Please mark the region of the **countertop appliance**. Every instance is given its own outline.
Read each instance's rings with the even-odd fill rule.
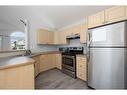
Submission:
[[[92,29],[89,30],[89,50],[90,58],[88,66],[88,86],[89,86],[96,89],[126,89],[127,87],[127,22],[125,21],[121,22],[119,22],[112,24]]]
[[[83,54],[83,47],[63,47],[59,48],[59,51],[63,52],[62,53],[62,72],[69,75],[74,78],[76,78],[76,54]]]

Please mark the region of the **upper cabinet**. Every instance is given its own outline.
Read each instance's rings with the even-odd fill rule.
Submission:
[[[37,32],[37,44],[53,44],[53,38],[54,40],[53,33],[54,32],[50,32],[44,29],[39,29]]]
[[[80,42],[82,43],[86,43],[87,41],[87,33],[88,27],[86,23],[82,24],[80,26],[81,29],[80,34]]]
[[[95,14],[88,17],[88,28],[99,26],[104,24],[104,11],[100,11],[102,12],[99,12]]]
[[[49,35],[47,30],[43,29],[39,29],[37,32],[37,44],[48,44],[48,38],[47,40],[48,35]]]
[[[80,34],[81,30],[81,25],[79,24],[80,25],[76,25],[72,27],[66,29],[63,31],[66,31],[66,36],[71,35],[73,35]]]
[[[48,40],[48,44],[54,44],[54,37],[53,32],[48,32],[48,38],[47,36]]]
[[[39,29],[37,32],[37,44],[52,44],[56,45],[63,44],[68,44],[68,40],[65,38],[69,35],[76,35],[76,34],[80,35],[80,42],[82,43],[86,43],[86,40],[87,36],[86,38],[87,32],[87,26],[84,22],[84,24],[80,24],[65,30],[60,32],[61,31],[57,32],[58,31],[54,32],[50,32],[44,29]]]
[[[113,7],[105,10],[105,23],[110,23],[119,21],[124,20],[127,18],[126,13],[126,7],[124,6],[116,6],[118,7]]]
[[[110,8],[95,14],[90,16],[88,16],[88,28],[91,28],[99,26],[106,24],[107,24],[119,21],[126,20],[127,18],[127,7],[125,6],[115,6],[117,7],[112,7]]]
[[[81,26],[83,25],[80,24],[78,25],[73,28],[73,34],[80,34],[81,30],[82,32],[82,27]]]
[[[61,31],[59,37],[60,43],[63,44],[68,44],[68,40],[66,39],[67,33],[67,31]]]
[[[59,38],[60,32],[53,32],[54,38],[54,43],[55,45],[60,44],[60,39],[59,41],[60,36]]]

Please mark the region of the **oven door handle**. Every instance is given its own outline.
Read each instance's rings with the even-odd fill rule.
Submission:
[[[62,57],[71,58],[75,58],[75,56],[74,56],[62,55]]]

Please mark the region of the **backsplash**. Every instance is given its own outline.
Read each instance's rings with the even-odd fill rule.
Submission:
[[[33,48],[31,48],[32,53],[39,52],[54,51],[57,51],[57,47],[53,45],[38,45]]]
[[[67,45],[63,45],[57,46],[57,51],[59,48],[60,47],[84,47],[84,54],[86,54],[86,47],[87,49],[86,44],[84,44],[80,43],[80,39],[78,38],[76,39],[70,39],[69,44]]]

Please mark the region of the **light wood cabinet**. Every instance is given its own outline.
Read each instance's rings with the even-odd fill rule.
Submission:
[[[34,64],[30,64],[28,65],[18,66],[13,68],[9,68],[0,70],[0,89],[34,89]]]
[[[49,67],[48,65],[49,69],[55,68],[55,61],[54,56],[57,54],[52,53],[54,54],[48,54],[48,59],[47,57],[48,61],[48,63]]]
[[[53,32],[50,32],[44,29],[39,29],[37,32],[37,44],[53,44],[54,37],[53,36]]]
[[[117,7],[113,7],[105,10],[105,24],[119,21],[127,19],[126,11],[126,7],[124,6],[115,6]]]
[[[49,56],[45,55],[40,55],[40,69],[39,67],[40,71],[40,72],[44,71],[48,69],[47,66],[48,61],[47,57]]]
[[[31,57],[36,61],[35,64],[35,78],[40,72],[40,55],[39,56]]]
[[[37,29],[37,44],[48,44],[48,34],[47,30],[43,29],[39,29],[38,31]]]
[[[55,66],[56,68],[61,70],[62,68],[62,58],[61,54],[55,54],[54,58],[55,56],[54,60],[55,58]]]
[[[62,66],[61,68],[62,62],[62,60],[61,53],[54,53],[52,54],[44,54],[40,55],[40,66],[39,64],[40,68],[39,67],[40,70],[39,71],[41,72],[49,70],[55,68],[57,68],[61,70]]]
[[[54,36],[53,32],[48,32],[48,36],[47,39],[48,37],[47,41],[49,42],[46,43],[50,44],[54,44]]]
[[[83,55],[79,56],[76,56],[76,65],[77,77],[85,81],[87,81],[87,60],[85,56]]]
[[[61,44],[60,39],[60,32],[53,32],[54,34],[54,40],[53,44],[57,45],[60,44]]]
[[[66,38],[66,34],[67,32],[66,31],[60,32],[50,32],[44,29],[39,29],[37,32],[37,44],[57,44],[55,45],[60,44],[67,44],[68,42]]]
[[[54,58],[54,54],[43,54],[45,55],[40,55],[40,72],[52,69],[53,68],[55,68],[55,62],[54,64],[55,59]]]
[[[76,25],[72,27],[65,29],[66,33],[66,36],[71,35],[73,35],[80,34],[80,32],[82,29],[81,24],[77,24],[79,25]]]
[[[67,34],[67,31],[61,31],[59,37],[61,38],[59,39],[61,44],[68,44],[68,42],[66,38]]]
[[[77,34],[80,35],[81,30],[82,32],[82,26],[81,28],[82,24],[80,24],[75,26],[74,26],[72,30],[73,32],[73,34]]]
[[[80,42],[82,43],[86,43],[87,41],[87,34],[88,28],[86,23],[84,23],[80,25],[81,29],[80,34]]]
[[[88,28],[92,28],[97,26],[101,26],[102,25],[111,23],[120,21],[125,20],[127,19],[127,7],[125,6],[116,6],[114,7],[113,7],[106,9],[105,10],[90,16],[88,16]]]
[[[66,36],[73,35],[73,28],[68,28],[64,30],[66,34]]]
[[[105,16],[104,15],[104,11],[100,11],[102,12],[99,12],[93,15],[89,16],[88,17],[88,28],[90,28],[98,26],[103,25],[105,20],[104,21]]]

